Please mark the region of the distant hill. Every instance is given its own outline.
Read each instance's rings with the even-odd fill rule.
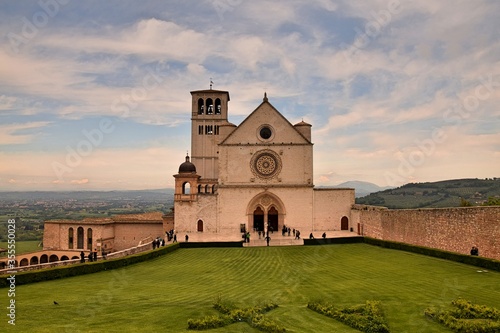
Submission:
[[[4,201],[11,200],[19,201],[22,200],[63,200],[67,199],[78,200],[141,200],[164,200],[165,196],[169,199],[173,199],[174,189],[155,189],[153,190],[124,190],[102,191],[93,190],[89,191],[10,191],[0,192],[0,200]]]
[[[500,178],[492,178],[490,179],[459,179],[434,182],[416,183],[410,183],[399,187],[376,192],[370,194],[363,197],[356,198],[356,203],[361,204],[373,205],[399,209],[403,208],[450,207],[457,207],[465,204],[476,205],[481,205],[486,202],[488,198],[495,197],[500,198]]]
[[[334,188],[354,188],[356,197],[362,197],[374,192],[377,192],[392,188],[394,187],[381,187],[375,184],[369,182],[361,181],[348,181],[334,186]]]

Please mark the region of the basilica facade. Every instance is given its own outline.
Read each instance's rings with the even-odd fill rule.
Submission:
[[[231,234],[245,231],[280,231],[284,226],[301,230],[302,234],[316,231],[351,230],[351,209],[355,199],[354,189],[315,188],[313,181],[313,145],[311,135],[311,125],[302,121],[293,125],[271,104],[265,94],[262,102],[237,126],[228,121],[228,104],[230,100],[228,91],[210,90],[192,91],[191,120],[191,157],[187,156],[175,176],[174,225],[177,233],[212,233]]]

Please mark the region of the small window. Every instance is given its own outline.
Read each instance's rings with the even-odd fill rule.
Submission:
[[[73,249],[74,245],[74,230],[73,228],[69,228],[68,235],[68,249]]]
[[[260,134],[261,138],[265,140],[269,139],[272,135],[272,132],[270,128],[266,126],[265,126],[260,129]]]

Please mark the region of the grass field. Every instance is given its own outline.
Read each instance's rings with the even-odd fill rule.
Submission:
[[[283,326],[290,332],[310,333],[329,332],[358,332],[349,327],[306,308],[308,301],[322,299],[344,306],[361,304],[368,300],[381,301],[391,332],[450,332],[449,330],[425,318],[422,311],[431,306],[446,306],[454,299],[462,297],[476,303],[500,308],[500,273],[484,271],[474,267],[419,255],[361,244],[285,247],[181,249],[157,259],[117,270],[16,287],[16,325],[14,329],[4,320],[0,325],[0,331],[39,332],[193,332],[187,330],[187,319],[202,319],[205,315],[219,314],[211,307],[218,295],[240,307],[249,307],[265,301],[277,302],[279,307],[265,315]],[[243,322],[208,331],[213,333],[230,332],[258,332]],[[4,306],[7,291],[1,291]],[[55,299],[60,305],[53,305]]]
[[[37,246],[42,242],[40,241],[18,241],[14,244],[17,246],[15,248],[16,252],[17,256],[18,255],[31,252],[41,251],[43,248]],[[8,247],[8,242],[4,241],[6,242],[0,242],[0,248],[3,248],[7,249]],[[7,253],[2,253],[0,257],[5,257]]]

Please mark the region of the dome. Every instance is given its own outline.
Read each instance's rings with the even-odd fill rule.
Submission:
[[[190,162],[190,159],[188,155],[186,157],[186,161],[179,166],[179,173],[196,173],[196,168],[194,164]]]

